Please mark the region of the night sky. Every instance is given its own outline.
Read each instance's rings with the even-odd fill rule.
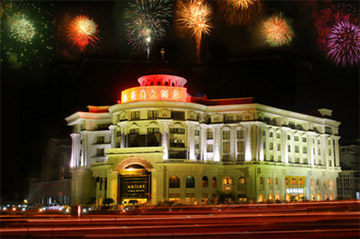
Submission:
[[[29,179],[41,177],[41,163],[44,158],[48,139],[53,138],[68,138],[72,128],[66,126],[64,118],[78,111],[86,111],[86,105],[114,105],[120,97],[120,91],[138,85],[137,78],[145,74],[166,73],[178,75],[187,79],[188,92],[194,96],[206,95],[211,98],[254,97],[254,102],[298,112],[304,112],[320,108],[328,108],[333,110],[333,119],[342,122],[340,129],[341,142],[359,138],[359,66],[337,66],[327,59],[316,40],[313,13],[336,2],[330,1],[265,1],[261,17],[252,23],[244,26],[231,26],[225,23],[219,14],[215,13],[211,20],[213,26],[210,35],[203,37],[201,51],[201,63],[196,62],[194,38],[178,32],[171,19],[165,38],[152,46],[150,57],[147,61],[145,52],[133,52],[126,42],[123,17],[125,1],[118,3],[111,1],[95,2],[78,1],[54,2],[46,1],[38,5],[50,13],[49,21],[55,20],[56,24],[48,29],[52,36],[53,52],[43,56],[46,60],[40,68],[38,61],[28,63],[22,67],[14,69],[5,56],[1,64],[1,200],[23,199],[27,196]],[[282,11],[290,20],[296,34],[290,45],[274,48],[267,46],[257,34],[261,18]],[[67,24],[70,18],[79,14],[87,15],[98,24],[100,40],[96,46],[89,52],[82,53],[73,49],[66,36]],[[160,48],[165,48],[165,61],[161,59]],[[358,1],[347,1],[352,5],[358,8]],[[209,3],[216,9],[216,2]]]

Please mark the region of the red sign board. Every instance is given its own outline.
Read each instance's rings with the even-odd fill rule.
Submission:
[[[140,87],[136,87],[132,88],[122,91],[121,99],[121,103],[124,103],[140,101],[169,101],[186,102],[186,88],[181,87],[159,86],[142,86]]]

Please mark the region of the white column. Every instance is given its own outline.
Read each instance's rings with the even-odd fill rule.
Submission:
[[[236,139],[236,128],[235,126],[231,126],[230,129],[230,160],[232,161],[236,161],[236,148],[235,150],[237,140]]]
[[[335,155],[335,166],[338,167],[340,166],[339,157],[339,142],[340,136],[334,136],[335,145],[334,149],[335,147],[334,157]]]
[[[163,161],[169,159],[168,148],[169,150],[168,141],[169,143],[168,139],[169,127],[170,121],[168,121],[158,120],[161,122],[162,128],[162,147],[164,147]]]
[[[316,145],[316,141],[315,143],[313,142],[315,139],[314,134],[313,132],[309,132],[307,133],[308,137],[308,155],[309,165],[314,165],[315,163],[314,149],[314,145]]]
[[[79,152],[80,134],[78,133],[72,133],[70,135],[72,139],[72,145],[71,162],[70,167],[73,168],[78,167]]]
[[[222,125],[215,125],[214,128],[214,143],[213,147],[214,153],[214,161],[221,161],[222,140],[221,139],[221,129]]]
[[[250,129],[251,125],[247,125],[249,124],[245,125],[245,133],[246,131],[245,136],[245,161],[251,161],[251,156],[252,158],[251,151],[251,144],[250,133]]]
[[[188,130],[187,134],[188,138],[187,142],[189,151],[189,159],[192,160],[196,160],[195,153],[194,135],[194,123],[189,121],[186,121],[186,122],[188,126]]]
[[[201,150],[201,160],[206,161],[207,159],[207,145],[206,134],[207,126],[206,128],[205,124],[201,124],[200,127],[201,127],[200,130],[200,134]]]
[[[111,148],[115,148],[117,146],[115,145],[116,139],[116,126],[112,125],[109,126],[110,132]]]
[[[288,143],[289,143],[287,139],[287,135],[288,129],[283,127],[282,130],[282,162],[284,163],[288,163]]]
[[[259,132],[260,142],[258,146],[260,147],[258,147],[259,151],[258,158],[260,161],[264,161],[264,153],[263,142],[264,144],[262,132],[263,130],[263,125],[261,124],[257,125],[259,126],[259,130],[258,128]]]

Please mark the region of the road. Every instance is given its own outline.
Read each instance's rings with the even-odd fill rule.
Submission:
[[[1,216],[0,238],[360,238],[360,217],[359,202],[339,203],[340,204],[325,202],[316,204],[305,203],[278,205],[262,205],[220,206],[204,208],[196,207],[191,208],[149,209],[136,212],[110,215],[86,215],[78,217],[48,215],[18,216]]]

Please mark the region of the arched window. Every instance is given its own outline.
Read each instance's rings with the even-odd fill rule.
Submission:
[[[170,84],[167,82],[165,82],[165,86],[168,86]]]
[[[303,185],[303,179],[300,178],[299,181],[299,185]]]
[[[225,177],[223,180],[223,186],[224,190],[232,190],[232,179],[229,177]]]
[[[208,187],[208,180],[207,176],[203,176],[202,181],[202,185],[203,189],[204,187]]]
[[[154,84],[154,82],[151,82],[151,86],[155,85]]]
[[[244,177],[239,177],[238,183],[241,185],[242,184],[246,184],[246,178]]]
[[[161,85],[161,82],[159,81],[158,80],[157,85]]]
[[[172,84],[173,88],[175,85],[175,83],[173,81]]]
[[[212,179],[212,187],[215,188],[217,187],[216,179],[214,176]]]
[[[195,186],[195,180],[193,176],[187,176],[186,181],[186,188],[194,188]]]
[[[180,179],[176,176],[171,176],[169,180],[169,188],[180,188]]]

